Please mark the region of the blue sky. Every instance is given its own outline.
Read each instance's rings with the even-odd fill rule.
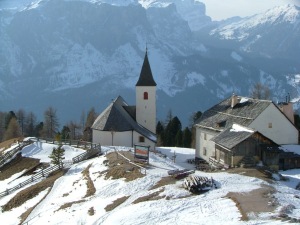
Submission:
[[[263,12],[278,5],[293,4],[300,6],[300,0],[196,0],[202,2],[206,5],[206,14],[214,20],[220,20],[228,18],[234,16],[239,16],[243,17],[252,15]]]

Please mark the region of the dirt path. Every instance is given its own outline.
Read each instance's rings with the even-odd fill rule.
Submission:
[[[246,193],[234,192],[229,192],[226,196],[234,201],[239,209],[242,215],[242,220],[248,220],[248,215],[251,213],[272,212],[276,207],[276,202],[273,196],[275,189],[269,185],[262,185],[262,187],[258,189]],[[230,173],[234,173],[258,178],[266,181],[269,183],[273,182],[267,175],[261,172],[254,168],[235,168],[227,171]]]
[[[272,197],[275,190],[270,186],[264,185],[261,188],[253,190],[253,191],[245,193],[241,193],[229,192],[226,196],[234,201],[239,209],[242,215],[242,220],[248,220],[248,214],[253,213],[272,212],[276,207],[275,199]]]

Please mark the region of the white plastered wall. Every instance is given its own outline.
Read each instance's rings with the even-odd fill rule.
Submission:
[[[211,141],[210,140],[218,133],[216,132],[210,132],[207,130],[202,129],[198,127],[196,129],[196,157],[201,158],[207,161],[209,161],[209,158],[213,156],[215,156],[215,143]],[[204,155],[204,148],[206,148],[206,155]],[[206,138],[205,136],[206,133]]]
[[[149,130],[154,133],[156,133],[156,87],[154,86],[137,86],[136,89],[136,119],[137,123],[138,123]],[[148,98],[146,101],[144,98],[144,92],[148,92]]]
[[[150,140],[146,138],[144,142],[139,142],[139,139],[141,135],[135,131],[114,132],[106,131],[93,130],[93,143],[99,143],[103,146],[119,146],[134,147],[135,143],[137,145],[141,145],[150,146],[150,150],[154,150],[155,148],[155,143]]]
[[[258,131],[264,135],[278,144],[298,144],[298,131],[295,127],[283,114],[274,104],[271,104],[248,126]]]

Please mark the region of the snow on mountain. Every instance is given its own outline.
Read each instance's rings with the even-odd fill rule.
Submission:
[[[210,35],[225,40],[231,40],[235,41],[240,45],[240,49],[249,52],[257,52],[268,56],[269,57],[280,56],[289,57],[289,55],[293,57],[298,57],[300,48],[297,44],[300,31],[300,8],[294,5],[285,5],[283,6],[279,6],[269,10],[264,13],[241,19],[239,21],[224,25],[220,24],[219,28],[213,29],[210,33]]]
[[[243,95],[248,95],[248,90],[255,82],[273,79],[272,85],[278,98],[284,96],[290,87],[285,78],[288,74],[300,73],[299,63],[295,60],[300,53],[298,44],[299,24],[298,8],[290,5],[276,8],[263,14],[242,19],[234,18],[219,22],[213,22],[205,13],[205,5],[199,1],[187,0],[129,0],[125,1],[111,0],[38,0],[22,4],[18,1],[12,2],[11,5],[19,3],[19,10],[0,10],[0,83],[1,103],[4,110],[24,108],[42,114],[46,104],[59,108],[65,116],[62,121],[79,118],[80,111],[96,105],[99,111],[105,108],[107,102],[119,95],[130,100],[134,99],[134,87],[138,77],[147,45],[152,72],[158,86],[159,108],[158,116],[161,120],[170,109],[183,120],[187,119],[192,112],[206,109],[234,92]],[[200,104],[197,96],[204,96]],[[270,78],[265,79],[260,70]],[[78,105],[79,98],[83,103]],[[279,87],[285,91],[279,92]]]
[[[285,5],[283,6],[279,6],[269,10],[262,14],[258,14],[253,16],[241,19],[240,21],[234,22],[228,25],[222,26],[218,28],[211,31],[211,36],[218,33],[222,38],[227,39],[236,39],[240,41],[247,39],[251,35],[252,29],[256,29],[261,26],[268,25],[272,25],[272,26],[284,23],[294,24],[295,29],[299,23],[300,19],[300,11],[299,13],[300,8],[294,5]],[[258,35],[257,38],[261,38]]]

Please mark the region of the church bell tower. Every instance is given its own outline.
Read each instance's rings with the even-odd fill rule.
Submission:
[[[148,52],[146,48],[144,60],[140,74],[139,79],[136,84],[136,121],[141,125],[155,134],[156,132],[156,83],[153,78],[148,58]]]

